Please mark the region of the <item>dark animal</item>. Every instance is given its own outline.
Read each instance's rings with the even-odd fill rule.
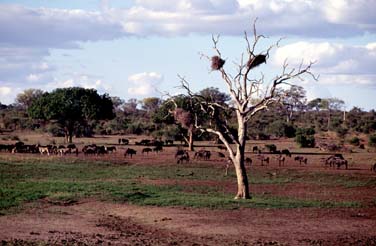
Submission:
[[[291,157],[291,152],[287,149],[283,149],[282,151],[281,149],[281,154],[283,154],[289,157]]]
[[[189,160],[190,160],[189,155],[187,151],[185,151],[183,155],[180,155],[177,159],[177,164],[183,163],[185,160],[188,164]]]
[[[258,146],[253,146],[252,150],[254,153],[259,151]]]
[[[114,146],[108,146],[107,148],[106,146],[106,150],[108,153],[112,153],[116,152],[116,147]]]
[[[285,157],[281,155],[278,157],[279,166],[283,165],[284,167]]]
[[[245,164],[251,166],[252,164],[252,159],[248,157],[246,158],[245,159]]]
[[[220,152],[218,152],[218,155],[220,158],[224,158],[225,156],[226,155]]]
[[[376,163],[372,165],[370,170],[374,172],[376,172]]]
[[[344,159],[336,158],[335,158],[331,160],[331,163],[334,169],[334,166],[335,168],[336,165],[338,170],[343,164],[345,167],[345,169],[348,169],[348,161]]]
[[[150,148],[143,148],[142,150],[142,154],[146,153],[147,154],[150,152],[152,152],[152,149]]]
[[[302,163],[307,164],[308,159],[305,157],[301,156],[297,156],[293,159],[296,161],[299,161],[300,166]]]
[[[153,152],[154,152],[158,153],[163,151],[163,147],[159,145],[153,148]]]
[[[269,157],[266,157],[262,155],[258,155],[258,157],[261,161],[261,166],[265,165],[264,164],[265,161],[268,165],[269,163],[269,159],[270,161]]]
[[[331,168],[334,164],[332,163],[336,162],[334,161],[338,159],[340,160],[344,160],[344,158],[342,154],[334,154],[336,155],[332,155],[325,159],[325,165],[330,165]]]
[[[198,159],[197,160],[201,159],[205,160],[209,160],[211,156],[211,152],[206,150],[201,150],[197,152],[196,152],[194,156],[194,159]]]
[[[124,138],[122,138],[121,141],[122,144],[127,145],[129,144],[129,140]]]
[[[175,155],[175,159],[176,159],[180,156],[185,154],[186,153],[188,152],[186,150],[178,149]]]
[[[269,151],[271,153],[275,153],[277,150],[277,146],[274,144],[266,144],[265,146]]]
[[[133,149],[129,148],[128,148],[125,150],[124,157],[127,157],[129,154],[131,158],[132,158],[134,154],[135,156],[137,151]]]

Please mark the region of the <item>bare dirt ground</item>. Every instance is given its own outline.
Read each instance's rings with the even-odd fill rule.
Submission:
[[[0,217],[0,237],[3,245],[35,245],[42,243],[53,245],[217,245],[376,245],[376,208],[358,209],[269,209],[210,210],[206,209],[178,208],[142,207],[124,204],[116,204],[87,200],[68,206],[58,206],[42,201],[19,214]]]

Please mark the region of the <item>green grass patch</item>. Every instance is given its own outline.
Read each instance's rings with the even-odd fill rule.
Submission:
[[[53,201],[64,201],[77,200],[88,197],[109,201],[126,202],[139,205],[199,207],[218,209],[234,209],[242,207],[259,208],[287,208],[310,207],[356,207],[361,205],[355,202],[340,202],[292,199],[287,197],[257,196],[250,200],[238,201],[233,199],[234,194],[225,193],[224,186],[219,185],[212,186],[206,185],[153,185],[143,183],[139,180],[170,180],[172,184],[176,181],[213,181],[217,184],[232,182],[235,187],[236,178],[234,173],[224,177],[224,169],[201,165],[187,165],[183,166],[169,165],[158,166],[138,165],[124,165],[114,164],[104,161],[92,161],[75,159],[47,158],[4,158],[0,157],[0,213],[6,213],[10,208],[20,206],[24,203],[46,198]],[[375,186],[375,181],[354,179],[340,176],[317,174],[310,174],[304,175],[287,171],[279,173],[273,177],[261,171],[253,171],[249,174],[251,184],[264,184],[279,185],[294,182],[317,182],[323,185],[338,184],[349,187],[368,186]]]

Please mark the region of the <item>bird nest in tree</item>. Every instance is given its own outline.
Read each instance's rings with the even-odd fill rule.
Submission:
[[[266,63],[266,55],[260,54],[256,56],[255,56],[251,59],[248,60],[247,65],[249,68],[250,69],[251,69],[263,63]]]
[[[218,70],[222,68],[225,63],[225,60],[222,59],[218,56],[213,56],[211,59],[211,66],[212,70]]]

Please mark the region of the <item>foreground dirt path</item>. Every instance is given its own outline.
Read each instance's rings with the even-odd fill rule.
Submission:
[[[35,245],[39,243],[53,245],[188,245],[376,245],[376,208],[360,209],[257,209],[217,210],[182,208],[144,207],[123,204],[116,204],[93,201],[81,201],[80,203],[68,206],[51,205],[47,202],[41,202],[15,215],[0,216],[0,242],[4,245]]]

